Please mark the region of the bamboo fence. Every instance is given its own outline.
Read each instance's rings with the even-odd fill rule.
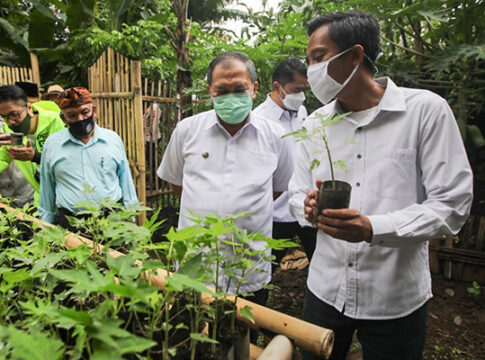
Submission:
[[[16,67],[4,66],[0,65],[0,85],[4,85],[13,84],[18,81],[33,82],[37,84],[40,89],[40,78],[39,67],[36,53],[30,53],[31,67]]]

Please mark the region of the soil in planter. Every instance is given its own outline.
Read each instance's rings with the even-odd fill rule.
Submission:
[[[325,209],[341,209],[348,208],[350,203],[351,190],[351,186],[347,182],[335,180],[336,181],[324,181],[321,186],[320,190],[320,194],[318,202],[318,215]]]
[[[179,218],[178,209],[172,206],[167,206],[160,211],[157,218],[157,222],[163,220],[165,220],[159,229],[154,232],[152,236],[152,241],[155,243],[159,243],[167,240],[164,235],[169,232],[171,227],[177,228]],[[148,214],[149,217],[153,214]]]

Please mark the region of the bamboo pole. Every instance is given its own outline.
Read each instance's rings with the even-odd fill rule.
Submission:
[[[238,309],[237,318],[242,321],[246,322],[252,329],[264,328],[278,334],[283,335],[294,341],[297,346],[324,358],[328,358],[332,350],[334,338],[334,334],[332,330],[326,329],[304,321],[251,302],[244,299],[238,298],[236,304]],[[162,269],[157,269],[155,274],[150,271],[145,273],[145,278],[150,284],[159,288],[165,291],[166,277],[172,274]],[[22,212],[0,202],[0,207],[10,212],[17,212],[17,217],[21,220],[29,220],[41,227],[45,226],[55,228],[56,226],[45,222]],[[84,244],[94,249],[93,241],[70,232],[65,238],[67,247],[74,248]],[[240,315],[240,310],[246,306],[251,307],[255,323],[251,323],[248,319]],[[211,302],[215,299],[208,294],[202,294],[202,301],[205,305]],[[113,250],[106,251],[110,256],[115,257],[123,256],[123,253]],[[100,251],[105,247],[99,244],[96,251]],[[141,265],[142,261],[136,261],[136,265]],[[234,301],[234,297],[228,297],[228,299]]]
[[[141,77],[142,79],[141,65],[141,61],[131,61],[132,67],[131,75],[132,77],[132,90],[135,95],[133,103],[134,103],[134,118],[136,129],[136,146],[137,144],[136,159],[138,169],[140,173],[138,181],[138,195],[139,201],[146,206],[146,171],[145,148],[144,150],[145,142],[143,119],[143,111],[142,88]],[[146,217],[144,212],[139,218],[140,223],[143,223]]]
[[[30,56],[32,72],[33,76],[33,82],[37,84],[40,89],[41,84],[40,83],[40,76],[38,58],[36,53],[30,52]]]
[[[293,346],[289,339],[282,335],[276,335],[266,347],[263,351],[258,358],[258,360],[291,360],[293,352]]]

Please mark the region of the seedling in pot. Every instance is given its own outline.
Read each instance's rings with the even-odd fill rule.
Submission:
[[[282,137],[293,136],[297,142],[304,141],[308,141],[318,145],[319,149],[314,154],[325,154],[328,160],[331,176],[331,180],[325,181],[321,184],[318,206],[318,215],[325,209],[330,208],[336,209],[341,208],[348,208],[350,200],[351,185],[343,181],[335,180],[334,166],[347,172],[347,166],[344,160],[334,160],[332,157],[332,150],[330,147],[326,131],[328,127],[335,124],[351,113],[336,114],[327,116],[317,113],[313,115],[320,120],[320,125],[310,132],[303,126],[298,130],[288,133]],[[321,162],[319,158],[315,158],[311,161],[310,170],[311,171],[320,166]],[[343,144],[351,144],[356,143],[352,140],[348,140]]]

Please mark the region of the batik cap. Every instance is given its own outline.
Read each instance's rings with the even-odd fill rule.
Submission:
[[[89,103],[93,103],[93,100],[89,92],[86,88],[80,87],[72,87],[74,88],[69,88],[63,91],[59,96],[57,100],[58,106],[62,109],[70,107],[80,106]]]

